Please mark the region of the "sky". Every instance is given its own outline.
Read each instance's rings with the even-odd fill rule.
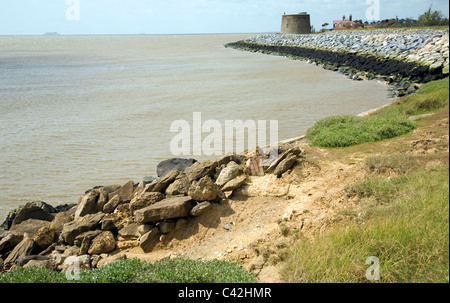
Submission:
[[[311,23],[318,31],[322,24],[341,19],[343,15],[353,14],[353,19],[360,19],[364,21],[378,17],[382,19],[399,17],[416,19],[432,5],[433,10],[441,11],[445,17],[449,17],[449,4],[446,0],[341,0],[179,0],[0,0],[0,35],[40,35],[50,31],[68,35],[75,34],[189,34],[212,33],[250,33],[279,32],[281,27],[281,17],[283,13],[292,14],[307,12],[311,17]],[[375,14],[374,5],[379,8],[379,14]]]

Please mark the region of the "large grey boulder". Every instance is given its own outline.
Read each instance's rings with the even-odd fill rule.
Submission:
[[[108,213],[113,213],[116,208],[122,203],[121,196],[117,194],[108,201],[103,207],[103,212]]]
[[[98,191],[94,190],[93,190],[82,196],[80,201],[78,204],[75,214],[75,219],[77,219],[86,215],[90,214],[94,214],[101,210],[98,205],[97,202],[99,198],[100,195]]]
[[[169,195],[175,196],[176,195],[187,195],[191,184],[189,179],[185,173],[184,172],[180,172],[180,173],[172,184],[170,184],[166,190],[166,194]]]
[[[164,199],[165,197],[166,196],[162,193],[158,192],[147,192],[143,191],[135,196],[130,203],[130,209],[132,213],[137,210],[140,209],[150,206]]]
[[[240,176],[226,183],[222,188],[222,190],[223,192],[232,191],[241,187],[246,182],[247,178],[247,176]]]
[[[25,236],[21,242],[14,247],[14,248],[8,256],[4,261],[4,267],[8,268],[12,266],[17,259],[30,255],[32,251],[34,248],[35,244],[32,238]]]
[[[62,212],[56,214],[53,220],[50,224],[50,228],[55,231],[56,234],[60,234],[64,226],[64,224],[71,222],[74,218],[74,210],[75,208],[72,209],[68,211]]]
[[[113,234],[109,231],[103,231],[103,232],[93,239],[91,242],[90,248],[89,248],[88,252],[90,255],[97,254],[108,253],[114,250],[116,246],[116,242]]]
[[[212,204],[209,202],[204,202],[197,204],[191,211],[191,215],[196,217],[200,216],[206,212],[211,206]]]
[[[172,198],[168,198],[155,204],[145,208],[135,211],[135,221],[139,224],[152,223],[165,220],[179,218],[183,217],[187,217],[194,206],[194,202],[191,197],[174,197]]]
[[[81,234],[88,231],[96,229],[99,223],[105,214],[103,213],[96,213],[98,214],[87,215],[82,218],[65,224],[61,233],[61,237],[67,244],[73,245],[76,237]]]
[[[21,267],[23,267],[28,263],[31,261],[45,261],[50,260],[50,257],[46,256],[36,255],[27,255],[29,256],[25,256],[18,258],[15,262],[15,264]]]
[[[193,181],[189,189],[188,194],[191,198],[197,201],[214,201],[219,197],[218,193],[220,190],[217,185],[213,182],[211,178],[206,176],[197,181]]]
[[[47,269],[52,271],[56,270],[57,265],[53,259],[49,258],[48,259],[44,258],[45,259],[37,260],[31,260],[24,265],[23,267],[26,268],[30,267],[47,268]]]
[[[8,234],[1,239],[0,242],[0,255],[3,255],[9,251],[19,243],[23,240],[24,236],[23,234],[17,234],[12,232],[8,232]]]
[[[197,162],[185,170],[186,175],[191,182],[194,181],[198,180],[206,176],[212,177],[215,173],[215,169],[219,166],[219,162],[217,161],[213,161],[215,162],[205,162],[203,163]]]
[[[139,225],[135,223],[131,223],[133,224],[130,224],[118,231],[119,236],[127,240],[135,240],[140,237],[140,234],[138,229],[139,227]]]
[[[170,184],[175,181],[180,172],[175,170],[168,173],[168,174],[161,178],[154,181],[146,186],[145,191],[146,192],[159,192],[164,193]]]
[[[275,169],[274,168],[273,174],[278,176],[278,177],[294,166],[297,160],[297,156],[293,154],[290,154],[283,160],[279,163]]]
[[[146,253],[151,252],[155,246],[159,241],[161,234],[161,233],[157,227],[156,227],[152,229],[152,230],[140,237],[139,241],[139,245],[143,250]]]
[[[52,221],[54,217],[49,211],[53,211],[53,207],[41,201],[36,201],[34,202],[30,202],[24,205],[15,216],[11,226],[17,225],[29,219],[34,219],[46,221]]]
[[[220,173],[215,183],[221,187],[222,187],[228,182],[232,180],[238,176],[240,172],[240,169],[238,165],[234,162],[230,162]]]
[[[191,166],[198,161],[194,159],[192,159],[172,158],[174,159],[170,159],[160,162],[157,166],[157,174],[159,178],[163,177],[169,173],[170,172],[174,170],[181,172],[184,172],[187,168]]]
[[[40,228],[50,226],[50,222],[42,220],[33,219],[29,219],[27,220],[20,223],[21,224],[14,225],[11,227],[10,232],[17,234],[21,234],[23,235],[27,234],[28,236],[32,237],[37,233]]]
[[[109,194],[109,198],[110,196],[111,198],[117,195],[120,196],[122,203],[126,203],[130,202],[133,197],[134,189],[134,182],[132,181],[128,181],[128,182],[115,191]]]

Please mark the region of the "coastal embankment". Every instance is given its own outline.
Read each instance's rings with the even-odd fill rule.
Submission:
[[[268,167],[259,152],[224,156],[212,161],[199,162],[192,159],[167,159],[157,165],[158,179],[136,183],[132,180],[122,185],[95,186],[81,195],[78,203],[54,207],[42,201],[30,202],[10,212],[0,229],[0,281],[8,281],[23,269],[42,267],[48,271],[69,271],[73,269],[99,269],[118,260],[127,259],[131,262],[136,258],[147,262],[170,261],[183,263],[186,258],[199,261],[220,260],[237,262],[245,269],[251,271],[263,282],[285,282],[334,281],[367,282],[365,262],[367,255],[381,259],[382,282],[448,281],[448,124],[448,78],[423,84],[417,92],[369,114],[369,119],[401,116],[416,123],[415,128],[401,135],[390,136],[394,129],[386,125],[378,130],[388,137],[380,141],[367,140],[342,148],[329,148],[312,144],[311,139],[289,141],[279,145],[276,161]],[[326,237],[334,232],[344,239],[336,244]],[[329,266],[331,260],[349,260],[341,266]],[[388,266],[398,260],[403,261],[400,265]],[[124,268],[119,276],[133,270]],[[229,271],[223,270],[222,274],[230,276]],[[325,243],[320,248],[314,243]],[[340,141],[347,134],[341,133]]]
[[[275,34],[263,34],[254,36],[242,41],[226,44],[225,47],[249,51],[285,56],[295,59],[302,59],[322,66],[326,69],[341,72],[355,80],[376,79],[395,85],[397,89],[398,96],[409,94],[417,90],[419,84],[443,78],[449,73],[449,29],[425,29],[403,30],[382,29],[380,30],[368,30],[334,31],[313,35]]]

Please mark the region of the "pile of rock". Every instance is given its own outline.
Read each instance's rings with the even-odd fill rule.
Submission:
[[[66,270],[73,264],[73,258],[77,259],[82,268],[99,267],[124,256],[120,251],[139,246],[145,252],[151,252],[158,243],[182,226],[189,217],[197,217],[206,213],[213,203],[220,203],[229,197],[247,181],[247,176],[256,172],[247,165],[259,157],[229,155],[210,162],[200,163],[192,159],[171,159],[158,164],[159,178],[151,182],[142,181],[137,185],[132,180],[121,186],[107,186],[95,187],[81,196],[77,204],[60,206],[55,208],[44,202],[38,201],[28,203],[9,216],[0,230],[0,271],[7,271],[17,267],[41,266],[56,270]],[[288,149],[269,167],[262,167],[263,171],[281,175],[295,165],[297,155],[302,152],[297,149]]]
[[[343,51],[352,52],[360,54],[373,54],[388,58],[403,59],[416,62],[424,63],[434,67],[441,66],[449,66],[449,29],[379,29],[377,30],[368,30],[330,31],[319,34],[311,35],[281,34],[263,34],[248,38],[246,41],[263,44],[297,46],[330,50],[335,51]]]

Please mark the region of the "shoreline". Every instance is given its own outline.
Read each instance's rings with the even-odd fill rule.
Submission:
[[[449,56],[448,43],[448,30],[431,30],[387,30],[349,31],[324,33],[315,35],[273,34],[259,35],[243,40],[226,44],[224,47],[240,50],[287,57],[296,60],[302,60],[320,66],[325,69],[339,72],[354,80],[369,80],[376,79],[392,86],[394,98],[414,93],[418,89],[420,84],[444,78],[448,75]],[[390,39],[394,39],[395,46],[390,47],[386,42]],[[406,39],[400,35],[410,32]]]
[[[303,206],[293,200],[307,199],[314,206],[322,197],[315,197],[316,185],[311,184],[311,191],[301,192],[290,179],[299,155],[306,152],[300,147],[288,144],[302,141],[306,135],[278,141],[280,154],[276,162],[269,167],[254,163],[254,156],[238,155],[225,155],[211,161],[188,163],[180,170],[179,163],[167,162],[167,173],[156,180],[135,184],[132,180],[121,186],[113,185],[93,188],[81,196],[78,204],[51,206],[44,202],[30,202],[15,211],[6,222],[7,228],[0,230],[0,272],[7,272],[19,267],[41,266],[51,270],[64,271],[71,267],[74,256],[85,269],[98,268],[114,261],[136,257],[149,261],[165,260],[197,253],[205,259],[216,258],[241,251],[235,244],[231,250],[225,243],[217,248],[205,239],[209,230],[217,231],[218,237],[223,240],[228,235],[235,240],[234,232],[255,226],[257,222],[249,223],[261,208],[259,199],[263,199],[271,207],[279,207],[272,199],[287,198],[277,202],[283,205],[276,209],[281,222],[291,222],[296,214],[305,214]],[[269,207],[264,220],[266,230],[276,237],[281,227],[272,222],[274,216]],[[233,194],[245,196],[254,204],[252,209],[245,203],[233,204]],[[323,169],[306,160],[303,165],[311,165],[309,173],[319,172]],[[250,268],[257,262],[259,256],[244,256]],[[396,101],[389,103],[356,115],[365,116]],[[353,181],[352,165],[347,170],[349,183]],[[249,179],[255,181],[252,191],[248,191],[247,183]],[[316,184],[333,184],[333,176],[325,182],[320,182]],[[197,250],[189,250],[197,243],[201,243]],[[230,209],[237,213],[236,217],[230,216]],[[207,239],[215,240],[213,232]],[[331,166],[329,171],[335,171],[337,167]],[[323,213],[313,213],[321,218]],[[261,170],[267,177],[261,178]],[[329,196],[325,186],[324,195]],[[330,177],[327,173],[320,176]],[[247,245],[251,243],[242,239]],[[342,168],[338,174],[342,176]],[[244,234],[246,240],[249,234]]]
[[[397,101],[398,98],[395,98],[395,100],[386,104],[369,110],[355,115],[356,116],[361,117],[365,117],[378,110],[388,106],[392,104]],[[288,144],[300,141],[304,139],[306,139],[306,134],[296,137],[289,138],[278,142],[278,146],[281,144]]]

